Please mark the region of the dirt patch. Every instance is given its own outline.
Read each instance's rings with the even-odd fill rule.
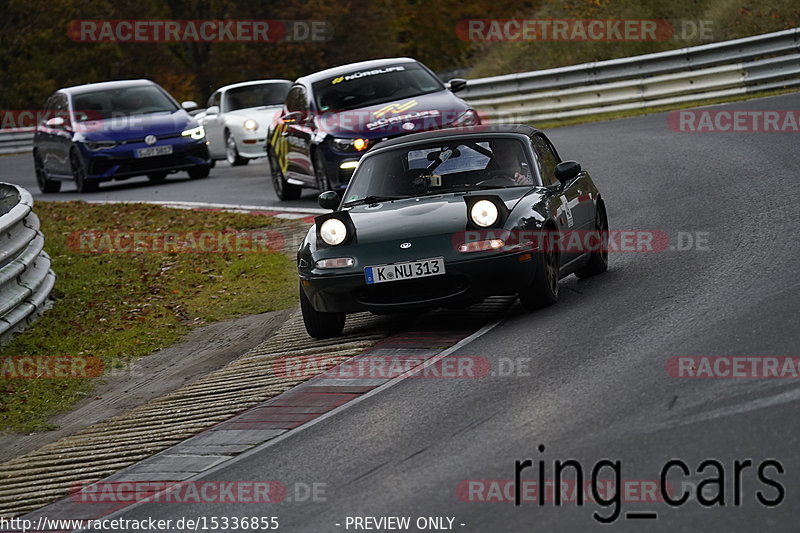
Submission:
[[[138,406],[174,390],[224,366],[267,339],[289,318],[294,309],[288,309],[223,321],[192,331],[184,340],[177,344],[140,359],[127,371],[118,371],[101,379],[88,397],[76,404],[74,409],[69,412],[57,415],[49,421],[59,428],[52,431],[27,434],[7,433],[0,435],[0,463],[22,455],[99,422]]]

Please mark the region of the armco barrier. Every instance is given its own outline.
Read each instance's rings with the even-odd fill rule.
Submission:
[[[464,92],[460,94],[492,122],[539,122],[647,107],[686,103],[759,91],[800,86],[800,27],[778,32],[664,52],[523,73],[470,80]]]
[[[32,149],[32,141],[34,132],[33,128],[19,129],[11,130],[0,130],[0,155],[7,154],[12,154],[28,152]]]
[[[44,236],[39,230],[39,219],[32,210],[33,202],[31,194],[23,188],[10,184],[0,183],[0,345],[8,341],[12,334],[22,329],[39,315],[45,307],[54,284],[56,276],[50,268],[50,256],[43,250]]]

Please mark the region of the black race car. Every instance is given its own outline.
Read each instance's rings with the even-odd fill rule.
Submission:
[[[561,162],[558,153],[542,131],[523,125],[499,125],[446,129],[409,135],[377,144],[362,158],[342,198],[332,190],[319,196],[319,205],[334,212],[318,216],[297,253],[301,307],[307,332],[316,339],[341,335],[347,313],[370,311],[379,314],[430,308],[468,305],[491,295],[519,294],[522,305],[530,310],[551,305],[558,299],[559,279],[573,273],[582,278],[607,271],[607,220],[604,201],[588,173],[575,161]]]

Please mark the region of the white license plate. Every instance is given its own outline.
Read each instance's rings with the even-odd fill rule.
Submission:
[[[445,273],[444,259],[440,257],[423,260],[404,262],[387,265],[369,266],[364,269],[367,284],[372,284],[441,275]]]
[[[145,148],[140,149],[136,150],[136,158],[143,158],[164,155],[168,155],[173,153],[173,149],[172,145],[163,145],[161,146],[157,146]]]

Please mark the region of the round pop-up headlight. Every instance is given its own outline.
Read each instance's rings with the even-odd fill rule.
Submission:
[[[334,246],[341,244],[345,239],[347,235],[347,229],[344,223],[340,220],[336,218],[330,218],[323,222],[320,228],[320,235],[324,242],[329,245]]]
[[[471,207],[470,214],[471,218],[474,224],[480,227],[488,227],[493,225],[498,219],[498,210],[496,205],[492,202],[488,200],[480,200]]]

